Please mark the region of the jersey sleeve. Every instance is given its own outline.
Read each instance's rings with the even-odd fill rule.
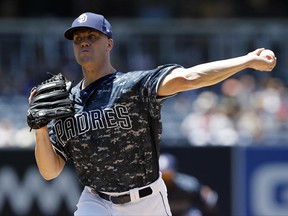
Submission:
[[[174,69],[182,66],[175,64],[166,64],[168,65],[163,65],[158,67],[150,72],[148,76],[145,78],[143,80],[141,90],[142,88],[142,94],[151,98],[158,101],[158,102],[167,98],[173,96],[173,95],[163,97],[159,97],[158,94],[158,89],[160,84],[164,77]]]

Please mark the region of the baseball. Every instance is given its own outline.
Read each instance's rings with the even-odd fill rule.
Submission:
[[[275,55],[273,51],[268,49],[263,50],[260,54],[260,56],[263,56],[270,60],[271,59],[275,57]]]

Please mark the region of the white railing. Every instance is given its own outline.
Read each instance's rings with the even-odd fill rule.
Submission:
[[[149,68],[160,64],[174,62],[188,66],[197,63],[239,55],[243,54],[257,47],[266,47],[274,49],[277,55],[285,60],[288,55],[288,43],[286,39],[288,33],[286,20],[188,20],[183,20],[150,21],[140,20],[111,20],[114,32],[115,48],[113,54],[113,60],[119,68],[125,70],[136,69],[145,67]],[[62,67],[66,64],[71,64],[71,59],[73,59],[72,45],[63,38],[63,32],[70,24],[71,20],[43,19],[39,19],[29,20],[0,20],[0,71],[4,68],[6,72],[10,73],[29,70],[39,74],[39,68],[53,68]],[[286,78],[288,76],[285,72],[288,62],[279,58],[279,64],[277,68],[277,75]]]

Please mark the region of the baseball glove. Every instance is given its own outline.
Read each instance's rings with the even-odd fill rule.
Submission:
[[[36,91],[31,100],[29,108],[27,112],[27,123],[30,129],[38,129],[46,125],[53,119],[58,119],[64,117],[70,116],[74,114],[73,102],[69,98],[69,94],[72,87],[72,82],[68,80],[60,73],[56,75],[51,74],[51,78],[43,82],[39,85],[35,87],[30,91]]]

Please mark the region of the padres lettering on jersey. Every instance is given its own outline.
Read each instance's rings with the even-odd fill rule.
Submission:
[[[102,110],[98,109],[87,112],[83,112],[74,116],[76,117],[70,117],[63,120],[61,119],[56,122],[54,126],[56,135],[61,144],[65,147],[65,141],[69,140],[73,138],[90,130],[95,130],[99,129],[108,128],[113,129],[111,128],[131,129],[132,127],[131,120],[129,116],[127,107],[120,105],[116,105],[115,107],[109,108]]]
[[[76,169],[80,181],[83,185],[87,185],[101,191],[119,192],[128,190],[132,188],[139,187],[149,184],[158,178],[159,174],[158,165],[159,146],[161,134],[161,111],[162,99],[157,99],[157,87],[163,76],[168,73],[170,69],[179,66],[171,65],[148,71],[138,71],[126,73],[117,72],[113,74],[105,76],[88,86],[84,90],[80,90],[80,83],[72,89],[72,97],[75,102],[76,116],[58,120],[54,122],[49,133],[51,141],[59,154],[66,158],[72,160]]]

